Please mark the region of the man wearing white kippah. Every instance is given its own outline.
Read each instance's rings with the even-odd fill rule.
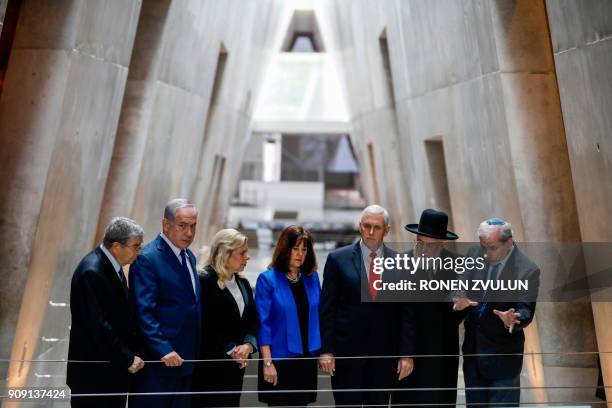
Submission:
[[[467,315],[465,322],[465,337],[463,345],[464,360],[463,369],[466,386],[466,404],[471,407],[492,405],[505,406],[519,406],[520,398],[520,374],[522,366],[525,336],[523,330],[533,319],[539,282],[540,269],[514,244],[511,224],[498,218],[491,218],[481,223],[478,229],[480,247],[471,248],[468,256],[473,258],[482,257],[487,258],[484,267],[470,272],[472,278],[491,283],[500,280],[520,280],[527,281],[529,285],[529,292],[524,294],[490,290],[480,294],[475,300],[463,296],[455,299],[454,309],[459,312],[466,309]]]

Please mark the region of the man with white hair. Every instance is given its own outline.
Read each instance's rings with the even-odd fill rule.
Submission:
[[[359,224],[360,241],[355,244],[341,248],[329,254],[325,266],[321,297],[319,305],[321,338],[320,363],[321,369],[331,375],[335,403],[339,406],[386,406],[389,402],[390,392],[395,380],[404,378],[412,372],[413,360],[409,357],[396,358],[398,355],[409,356],[414,354],[414,331],[412,309],[398,303],[382,302],[374,287],[374,282],[380,279],[384,282],[396,279],[396,270],[383,271],[382,277],[374,273],[375,258],[395,257],[396,253],[382,243],[390,229],[388,212],[382,206],[372,205],[363,210]]]
[[[483,269],[476,269],[470,272],[470,278],[492,282],[498,280],[527,280],[529,287],[529,294],[503,293],[495,293],[491,289],[479,295],[477,301],[462,296],[455,299],[454,309],[466,313],[463,349],[464,357],[463,370],[466,387],[466,401],[468,406],[485,406],[489,405],[519,406],[520,398],[520,374],[522,366],[525,335],[522,329],[532,321],[535,311],[535,298],[538,289],[540,269],[514,244],[513,235],[511,224],[498,218],[491,218],[481,223],[478,229],[480,247],[472,248],[468,254],[471,258],[484,257],[486,261]]]
[[[108,224],[101,244],[81,260],[72,277],[70,295],[71,326],[66,381],[73,394],[105,394],[115,393],[120,395],[106,396],[72,396],[71,407],[125,407],[127,397],[119,394],[129,392],[132,376],[144,366],[143,359],[138,356],[138,346],[136,338],[134,316],[128,297],[127,282],[121,266],[133,263],[140,251],[144,233],[142,228],[131,219],[123,217],[116,217]]]

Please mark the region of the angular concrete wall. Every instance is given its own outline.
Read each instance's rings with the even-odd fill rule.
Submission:
[[[352,1],[337,0],[321,7],[337,29],[337,56],[344,66],[356,142],[362,167],[372,175],[364,145],[372,141],[387,147],[382,156],[375,159],[384,172],[376,174],[380,183],[386,183],[385,177],[402,169],[409,193],[395,198],[390,194],[400,191],[393,183],[382,190],[382,201],[399,200],[398,207],[413,207],[412,220],[425,208],[439,206],[434,187],[440,182],[434,163],[441,158],[428,152],[428,143],[442,140],[453,227],[465,242],[477,240],[475,230],[480,220],[494,216],[504,217],[512,223],[518,241],[541,242],[581,241],[575,197],[551,48],[544,1],[477,1],[463,2],[403,0]],[[594,351],[596,346],[590,305],[542,305],[538,306],[537,321],[528,328],[527,352]],[[525,369],[531,385],[565,385],[567,381],[591,386],[595,379],[594,358],[557,355],[526,359]],[[378,41],[381,32],[386,29],[395,98],[395,112],[381,122],[385,85],[380,67],[381,52]],[[548,394],[536,391],[524,393],[526,400],[553,401],[566,396],[550,388]],[[559,308],[580,317],[570,325],[557,325]],[[591,397],[591,390],[572,393],[572,398]],[[398,125],[398,137],[393,133],[392,118],[395,114]],[[394,140],[399,159],[393,159]],[[557,343],[558,338],[574,339],[567,342]]]
[[[184,3],[165,0],[143,1],[141,19],[138,28],[115,149],[98,229],[98,238],[109,219],[118,214],[130,214],[145,227],[147,238],[151,238],[159,231],[163,206],[172,197],[182,196],[191,198],[200,208],[200,227],[197,235],[198,243],[203,242],[212,209],[222,207],[230,200],[227,192],[216,197],[210,190],[215,155],[226,157],[226,170],[239,169],[245,143],[248,139],[251,112],[263,71],[266,67],[279,16],[283,8],[278,0],[251,2],[210,0],[198,3],[197,7],[186,7]],[[226,53],[223,73],[215,82],[220,53]],[[237,175],[225,170],[220,186],[227,186]],[[213,88],[216,93],[211,107]]]
[[[1,34],[2,30],[4,24],[4,21],[5,13],[8,2],[8,0],[0,0],[0,32]]]
[[[41,343],[41,333],[47,330],[53,334],[55,325],[64,333],[69,325],[65,317],[59,321],[54,320],[54,312],[49,310],[49,300],[65,300],[71,271],[83,254],[92,247],[95,230],[114,139],[140,5],[139,1],[102,1],[96,2],[60,0],[52,2],[31,0],[22,3],[16,34],[0,104],[0,132],[3,147],[0,159],[0,174],[3,181],[2,190],[0,229],[3,285],[0,291],[2,306],[0,329],[1,358],[28,359],[45,352],[48,345]],[[22,385],[32,373],[28,363],[20,364],[15,363],[10,365],[8,385]]]
[[[242,159],[251,135],[251,117],[267,67],[273,54],[278,52],[278,32],[282,30],[288,12],[287,3],[282,0],[268,0],[256,2],[248,2],[233,0],[219,5],[227,17],[218,19],[219,26],[226,27],[224,33],[217,41],[223,43],[227,52],[226,67],[215,99],[209,110],[196,178],[192,182],[191,195],[202,211],[195,245],[199,247],[206,244],[215,232],[224,226],[230,200],[237,185]],[[219,171],[220,165],[215,171],[215,159],[218,164],[224,161],[223,170]],[[238,16],[245,16],[241,20]]]
[[[547,6],[558,81],[575,190],[581,235],[585,242],[612,242],[612,229],[607,221],[612,211],[612,137],[609,132],[612,127],[612,12],[612,4],[604,0],[595,0],[579,2],[571,1],[548,1]],[[593,308],[599,351],[607,353],[600,355],[605,383],[609,387],[612,383],[612,335],[612,329],[609,323],[612,315],[612,302],[595,302]],[[612,391],[607,389],[607,399],[612,401]]]
[[[385,64],[389,64],[388,57],[381,50],[381,44],[386,38],[386,16],[383,1],[344,0],[336,2],[335,7],[330,7],[331,3],[319,2],[318,13],[321,17],[323,37],[329,41],[328,48],[335,57],[342,76],[346,78],[345,91],[351,117],[351,141],[360,162],[362,184],[368,204],[378,203],[388,209],[391,217],[391,240],[406,241],[406,233],[402,227],[407,223],[418,222],[406,182],[409,159],[402,155],[404,140],[400,136],[395,105],[396,101],[389,84],[395,74],[385,69]]]
[[[204,216],[215,206],[222,212],[232,187],[216,197],[207,190],[212,173],[208,158],[218,154],[226,157],[228,170],[217,184],[227,186],[236,178],[244,148],[248,139],[252,105],[271,49],[277,22],[284,8],[279,0],[252,2],[211,0],[195,4],[160,0],[125,2],[60,1],[56,2],[24,1],[0,109],[0,132],[4,146],[0,173],[3,177],[2,220],[2,275],[6,284],[1,290],[2,358],[8,358],[12,343],[11,359],[65,358],[69,318],[67,307],[71,272],[82,256],[100,241],[101,231],[113,215],[131,215],[146,228],[148,239],[158,233],[163,206],[169,198],[179,196],[194,197]],[[62,384],[65,367],[61,364],[23,364],[15,362],[10,367],[8,384]],[[227,53],[223,81],[214,86],[219,50]],[[211,111],[211,93],[215,86],[217,94]],[[51,379],[36,380],[41,373],[52,375]]]
[[[115,215],[131,215],[145,227],[149,239],[159,231],[163,204],[173,196],[191,197],[203,211],[200,220],[213,221],[205,216],[215,207],[220,219],[240,167],[240,162],[249,137],[252,106],[272,49],[279,19],[285,9],[280,0],[252,2],[212,0],[194,3],[153,0],[122,2],[96,2],[63,0],[55,2],[27,1],[23,4],[0,107],[0,133],[3,145],[0,168],[3,184],[1,232],[4,243],[1,247],[3,286],[0,290],[0,335],[2,358],[16,359],[65,358],[69,320],[67,305],[71,272],[82,256],[99,242],[104,225]],[[61,364],[11,364],[8,384],[62,385],[65,367]],[[217,183],[222,193],[215,197],[209,190],[214,171],[211,167],[215,155],[226,156],[226,171]],[[223,80],[214,85],[220,49],[226,54]],[[52,375],[51,379],[36,380],[41,373]],[[211,107],[213,87],[216,93]]]

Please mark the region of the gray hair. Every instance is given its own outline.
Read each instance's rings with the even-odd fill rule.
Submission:
[[[390,222],[390,219],[388,211],[383,207],[379,205],[375,204],[374,204],[365,208],[362,212],[360,217],[360,221],[366,214],[383,214],[384,218],[385,225],[388,226]]]
[[[513,236],[512,227],[510,223],[499,218],[492,218],[482,222],[479,226],[477,231],[478,237],[482,237],[487,238],[491,237],[496,231],[500,231],[500,241],[505,242]]]
[[[186,199],[182,198],[177,198],[169,201],[166,205],[164,211],[164,218],[170,222],[174,222],[175,216],[178,209],[185,208],[194,208],[197,213],[197,209],[194,204],[193,204]]]
[[[143,228],[130,218],[124,217],[114,217],[106,227],[103,239],[103,244],[106,248],[110,248],[114,242],[125,245],[129,239],[134,237],[143,238],[144,234]]]

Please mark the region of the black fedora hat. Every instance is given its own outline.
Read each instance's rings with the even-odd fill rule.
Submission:
[[[454,233],[447,230],[448,224],[448,215],[444,212],[431,209],[427,209],[422,212],[419,224],[409,224],[405,226],[405,229],[410,232],[428,237],[446,240],[455,240],[459,237]]]

